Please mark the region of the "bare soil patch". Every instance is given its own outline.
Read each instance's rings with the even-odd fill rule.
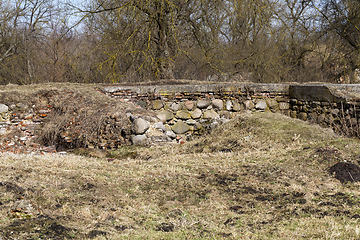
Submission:
[[[356,182],[360,181],[360,168],[358,165],[351,163],[344,162],[340,162],[338,163],[337,163],[331,167],[329,169],[330,174],[334,174],[335,175],[334,177],[340,181],[344,183],[345,182]]]

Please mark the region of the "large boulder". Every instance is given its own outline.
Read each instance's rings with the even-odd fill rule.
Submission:
[[[194,108],[194,102],[193,101],[189,101],[189,100],[185,102],[184,105],[186,109],[191,110]]]
[[[255,109],[263,111],[266,110],[267,106],[267,104],[265,100],[261,100],[256,104]]]
[[[286,102],[280,102],[279,105],[279,109],[282,110],[288,110],[290,108],[290,104]]]
[[[173,132],[175,132],[177,134],[181,134],[185,133],[190,130],[189,124],[188,126],[185,122],[184,122],[180,120],[181,121],[176,122],[172,128]]]
[[[162,101],[160,100],[155,100],[153,103],[153,108],[154,110],[158,110],[162,108],[164,105]]]
[[[197,103],[197,107],[201,109],[207,108],[211,103],[210,100],[206,99],[201,99],[203,100],[199,100]]]
[[[175,103],[175,102],[171,104],[170,109],[175,112],[179,110],[181,107],[182,106],[178,103]]]
[[[201,117],[202,115],[202,111],[200,109],[196,108],[195,110],[191,112],[191,116],[193,119],[197,119]]]
[[[181,110],[176,113],[176,118],[184,120],[190,119],[191,117],[191,113],[187,110]]]
[[[270,109],[277,109],[278,107],[278,103],[275,99],[269,98],[265,100],[267,101],[266,102]]]
[[[220,99],[214,99],[213,101],[212,99],[212,104],[214,108],[218,110],[222,110],[223,108],[223,101]]]
[[[253,101],[249,100],[247,100],[244,102],[245,108],[246,110],[250,110],[254,108],[254,104]]]
[[[206,119],[219,119],[219,114],[217,113],[212,109],[207,111],[204,113],[204,114],[203,118]]]
[[[3,104],[0,104],[0,113],[4,113],[8,112],[9,109],[7,105]]]
[[[174,118],[174,114],[172,112],[165,110],[161,111],[160,110],[159,114],[164,114],[165,116],[166,121],[169,121],[173,119]]]
[[[232,101],[233,106],[232,109],[233,111],[238,112],[242,110],[241,104],[234,100],[235,101]]]
[[[144,145],[148,144],[148,139],[146,135],[131,135],[130,140],[131,141],[133,145]]]
[[[147,121],[141,118],[136,118],[138,119],[134,120],[133,125],[133,129],[132,129],[134,134],[139,135],[143,134],[149,129],[150,125],[151,124]]]

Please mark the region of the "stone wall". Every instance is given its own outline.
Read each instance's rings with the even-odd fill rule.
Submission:
[[[126,86],[113,86],[102,89],[103,93],[120,101],[133,103],[138,107],[130,108],[138,111],[117,112],[108,116],[101,126],[101,136],[83,143],[85,147],[104,148],[115,148],[119,145],[126,144],[149,144],[165,142],[173,142],[182,143],[193,136],[205,133],[217,126],[242,113],[257,111],[265,111],[278,112],[293,117],[319,124],[325,127],[330,126],[339,131],[350,129],[358,129],[360,108],[360,85],[339,85],[315,84],[309,85],[287,84],[215,84],[211,85],[187,85],[130,87]],[[44,148],[32,141],[36,136],[38,131],[42,131],[42,127],[44,120],[53,115],[54,105],[58,100],[55,95],[51,98],[34,97],[29,103],[0,104],[0,151],[9,151],[31,152],[52,151],[52,148]],[[62,143],[71,147],[75,141],[79,141],[78,136],[73,137],[67,131],[71,132],[71,127],[76,126],[82,122],[81,116],[79,122],[69,123],[69,129],[63,129],[59,137]],[[118,123],[120,118],[128,121],[129,128],[122,128]],[[118,130],[121,134],[117,133],[114,129]],[[152,110],[151,112],[142,109]],[[74,119],[78,119],[77,114]]]
[[[307,85],[289,84],[215,84],[211,85],[142,86],[138,87],[104,87],[104,93],[121,101],[131,102],[140,107],[156,111],[159,120],[158,129],[163,129],[166,136],[172,139],[183,139],[190,136],[203,133],[213,128],[217,125],[225,122],[241,113],[255,111],[265,111],[278,112],[292,117],[310,121],[325,126],[329,126],[337,128],[346,121],[347,124],[353,125],[359,121],[358,115],[360,103],[360,85],[311,84]]]

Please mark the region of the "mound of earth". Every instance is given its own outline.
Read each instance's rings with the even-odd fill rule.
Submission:
[[[360,181],[360,167],[355,164],[351,163],[343,162],[339,162],[337,163],[331,167],[329,169],[330,174],[334,174],[334,177],[343,183],[346,182],[356,182]]]

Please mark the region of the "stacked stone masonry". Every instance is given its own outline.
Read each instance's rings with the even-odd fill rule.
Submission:
[[[113,140],[115,136],[96,139],[87,147],[106,148],[112,148],[130,142],[137,145],[161,142],[174,142],[181,143],[192,136],[202,134],[238,115],[246,112],[263,111],[278,112],[296,118],[336,129],[345,124],[349,127],[360,124],[360,85],[342,85],[320,84],[307,85],[277,84],[214,84],[212,85],[183,85],[165,86],[117,87],[111,86],[103,89],[103,93],[120,101],[135,103],[137,107],[155,111],[156,115],[148,116],[127,114],[128,119],[132,122],[131,130],[118,139]],[[41,127],[43,122],[51,113],[53,109],[48,99],[35,99],[34,103],[5,105],[0,103],[0,133],[2,137],[0,143],[0,151],[11,151],[30,152],[53,151],[52,147],[46,148],[32,142]],[[63,141],[71,144],[72,139],[62,134]],[[111,118],[107,124],[111,124]],[[116,115],[114,119],[116,125]]]
[[[181,139],[186,136],[201,134],[217,126],[242,113],[254,111],[266,111],[277,112],[306,121],[320,124],[321,126],[338,128],[345,120],[348,125],[360,123],[357,113],[360,112],[360,85],[344,85],[318,84],[306,85],[274,84],[215,84],[213,85],[192,85],[170,86],[124,87],[109,87],[104,89],[105,93],[112,97],[117,98],[121,101],[132,102],[137,106],[156,111],[160,123],[164,133],[169,139]]]

